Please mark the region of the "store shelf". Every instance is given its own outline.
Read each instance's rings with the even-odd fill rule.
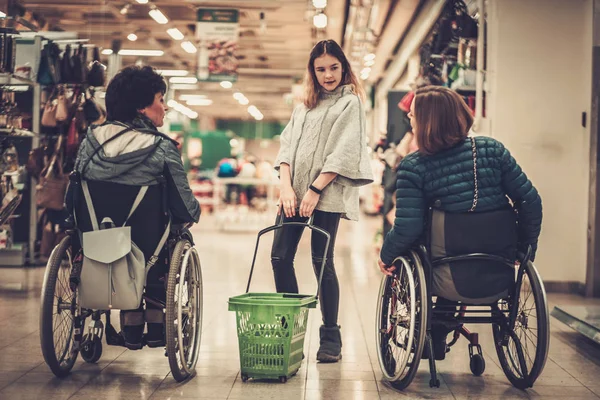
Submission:
[[[5,135],[23,137],[34,137],[36,134],[28,130],[22,129],[16,129],[0,128],[0,135]]]
[[[0,86],[33,86],[37,83],[36,82],[23,78],[12,75],[12,74],[11,74],[4,73],[0,74]]]
[[[11,249],[0,249],[0,266],[21,266],[25,264],[26,256],[26,244],[14,243]]]

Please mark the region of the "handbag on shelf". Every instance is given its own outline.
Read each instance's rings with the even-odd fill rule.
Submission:
[[[45,127],[57,127],[56,113],[57,105],[51,98],[45,104],[41,120],[41,125]]]
[[[63,122],[67,120],[69,116],[69,108],[68,100],[64,91],[64,89],[61,89],[57,98],[56,117],[56,121]]]
[[[42,171],[38,185],[36,186],[37,194],[36,198],[38,207],[56,210],[62,210],[64,206],[64,200],[67,188],[69,182],[68,175],[64,174],[62,164],[62,147],[63,137],[59,136],[54,153],[51,160],[46,169]]]
[[[98,47],[95,47],[93,60],[90,66],[87,78],[88,84],[93,87],[100,87],[104,86],[105,82],[105,73],[106,67],[100,61],[100,52]]]
[[[62,57],[60,61],[61,81],[63,83],[72,83],[74,75],[73,72],[73,68],[71,56],[71,46],[67,45]]]
[[[77,120],[75,116],[71,121],[67,135],[66,145],[66,149],[65,151],[68,158],[73,158],[76,156],[80,141],[79,140],[79,131],[77,127]]]

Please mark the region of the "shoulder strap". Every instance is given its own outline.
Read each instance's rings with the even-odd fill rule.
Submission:
[[[127,224],[130,218],[138,207],[142,201],[148,189],[148,186],[142,186],[139,191],[137,196],[135,199],[131,209],[123,225],[124,226]]]
[[[155,265],[158,260],[158,257],[168,238],[170,231],[171,222],[169,221],[165,230],[153,254],[148,261],[146,267],[146,271],[148,271],[151,267]]]
[[[86,181],[82,179],[81,184],[86,203],[90,219],[91,219],[92,226],[94,231],[100,230],[99,229],[97,218],[92,201],[88,186]]]
[[[80,172],[82,179],[84,175],[85,170],[95,155],[102,149],[104,145],[116,139],[129,131],[136,129],[132,127],[126,127],[126,128],[120,131],[112,137],[102,143],[96,148],[95,148],[93,153],[92,154],[88,159],[85,164],[82,168]]]

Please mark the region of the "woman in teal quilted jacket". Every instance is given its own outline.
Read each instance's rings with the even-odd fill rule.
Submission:
[[[445,87],[427,86],[417,90],[408,115],[414,132],[419,150],[404,158],[397,170],[396,212],[394,226],[386,237],[380,253],[379,266],[384,274],[391,275],[394,268],[392,264],[395,258],[403,254],[413,246],[423,233],[428,209],[433,206],[446,212],[454,213],[471,212],[483,212],[501,209],[509,205],[509,200],[518,210],[518,249],[523,252],[528,246],[532,246],[532,260],[534,259],[542,220],[542,203],[538,192],[502,143],[489,137],[468,138],[468,133],[474,121],[470,110],[460,95]],[[475,179],[474,158],[476,162],[477,179]]]

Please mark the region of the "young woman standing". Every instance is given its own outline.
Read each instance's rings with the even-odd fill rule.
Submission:
[[[333,39],[318,42],[311,52],[305,80],[305,100],[294,111],[290,121],[281,135],[281,146],[275,165],[280,174],[281,188],[278,213],[283,213],[283,221],[307,221],[314,213],[313,224],[329,232],[331,236],[330,246],[327,252],[321,288],[319,292],[323,321],[320,331],[320,345],[316,358],[322,362],[336,362],[341,359],[342,341],[338,324],[339,286],[334,266],[334,255],[335,241],[340,218],[357,220],[359,212],[358,187],[372,182],[373,178],[366,144],[365,117],[362,101],[364,92],[340,46]],[[277,292],[298,293],[298,286],[294,269],[294,258],[303,230],[303,226],[287,226],[275,232],[271,256]],[[318,278],[325,249],[326,239],[320,233],[313,233],[311,239],[312,263]]]

